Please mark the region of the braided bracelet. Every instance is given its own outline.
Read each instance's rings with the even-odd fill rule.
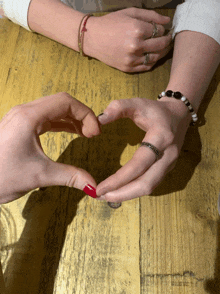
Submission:
[[[79,26],[78,37],[78,41],[79,51],[81,56],[86,56],[84,57],[88,56],[84,54],[83,49],[84,31],[85,33],[87,30],[85,26],[86,26],[87,21],[89,17],[93,16],[93,14],[89,14],[89,13],[85,15],[84,16],[81,21]],[[83,21],[84,19],[84,21],[83,25],[82,30],[81,29],[80,31],[81,27]]]
[[[191,125],[195,125],[195,124],[198,119],[198,117],[191,104],[185,96],[183,96],[183,94],[179,92],[174,92],[170,90],[169,90],[165,92],[163,92],[159,95],[158,96],[158,100],[163,97],[165,96],[169,97],[173,97],[174,98],[182,101],[186,105],[190,112],[192,117],[192,120]]]

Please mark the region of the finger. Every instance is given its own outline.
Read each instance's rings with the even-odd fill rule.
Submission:
[[[153,52],[158,53],[156,52],[161,51],[170,46],[172,42],[172,35],[166,35],[168,36],[164,36],[156,38],[149,39],[144,41],[144,43],[142,47],[143,51],[143,53],[148,52]]]
[[[143,40],[150,39],[152,37],[154,29],[154,25],[152,23],[146,22],[142,22],[143,32],[145,32],[140,35],[141,39],[145,39]],[[155,37],[160,37],[164,35],[165,31],[165,27],[164,29],[163,25],[157,24],[157,36]]]
[[[137,109],[137,103],[135,103],[135,99],[137,98],[130,98],[132,99],[128,99],[114,100],[110,103],[104,111],[102,115],[98,116],[98,119],[101,125],[105,125],[122,118],[129,117],[127,118],[133,119],[135,113]]]
[[[51,161],[53,160],[48,159],[46,167],[44,171],[40,173],[39,177],[40,179],[40,183],[39,187],[55,186],[59,185],[60,186],[66,186],[76,188],[82,190],[84,190],[87,185],[91,186],[95,189],[97,185],[94,179],[89,173],[82,169],[73,166],[55,162]],[[90,194],[87,194],[95,198],[94,193]]]
[[[170,45],[164,50],[160,53],[157,54],[153,53],[149,53],[149,60],[147,64],[146,65],[144,64],[145,58],[145,57],[140,58],[139,65],[134,66],[131,70],[131,72],[143,72],[151,70],[157,62],[168,54],[172,48],[172,45]]]
[[[152,10],[140,9],[136,8],[132,7],[134,8],[129,8],[123,11],[128,15],[134,18],[137,18],[146,22],[150,22],[152,21],[156,23],[161,24],[161,25],[169,23],[171,19],[170,17],[161,15],[156,12]]]
[[[150,148],[145,146],[141,146],[134,154],[131,160],[129,161],[113,175],[108,178],[97,186],[97,195],[101,196],[106,193],[120,188],[137,178],[144,174],[155,161],[157,157],[154,152]],[[157,131],[151,130],[145,136],[143,141],[148,142],[152,144],[161,152],[167,148],[171,144],[170,140],[165,139],[163,135]]]
[[[82,124],[81,130],[83,134],[87,137],[91,137],[100,134],[100,128],[96,117],[92,110],[88,107],[68,94],[66,93],[59,93],[57,94],[41,98],[37,100],[31,102],[25,105],[29,110],[29,112],[35,120],[38,125],[38,130],[37,128],[38,133],[42,133],[43,124],[49,121],[54,121],[62,119],[65,119],[65,117],[70,117],[74,120],[80,121]]]
[[[145,67],[146,69],[146,66],[153,65],[159,60],[167,55],[172,48],[172,45],[170,45],[161,51],[154,53],[156,52],[149,52],[148,55],[148,61]],[[133,65],[135,72],[136,70],[135,66],[136,67],[139,67],[140,65],[144,65],[145,57],[145,55],[141,55],[140,57],[135,59],[133,63],[130,65]]]
[[[169,46],[164,50],[160,53],[156,54],[152,53],[149,54],[149,62],[145,65],[144,63],[145,57],[143,58],[142,56],[141,64],[138,65],[133,68],[133,72],[142,72],[147,71],[152,69],[157,62],[168,54],[172,48],[172,44],[171,46]]]
[[[111,202],[119,202],[129,200],[146,195],[150,195],[153,191],[162,181],[166,175],[172,168],[177,158],[177,151],[176,146],[172,145],[164,151],[164,156],[158,161],[154,164],[141,176],[133,181],[122,187],[116,190],[106,193],[97,199],[104,200]]]

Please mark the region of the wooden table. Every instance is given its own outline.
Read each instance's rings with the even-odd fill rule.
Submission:
[[[106,203],[93,200],[81,191],[64,187],[50,187],[43,191],[36,189],[17,201],[1,206],[1,225],[0,252],[7,292],[12,294],[122,294],[185,293],[189,294],[220,293],[220,247],[220,225],[217,208],[217,200],[220,189],[220,128],[219,124],[220,102],[219,67],[205,96],[205,101],[200,110],[201,123],[199,127],[189,129],[180,157],[175,168],[165,179],[152,195],[126,202],[117,210],[111,209]],[[138,74],[126,74],[110,67],[96,60],[80,57],[78,53],[40,35],[27,31],[5,19],[0,21],[0,119],[15,105],[28,102],[41,97],[64,91],[88,105],[98,116],[112,100],[136,97],[155,99],[160,92],[165,89],[169,79],[172,54],[160,63],[160,66],[149,72]],[[42,136],[41,141],[46,154],[56,161],[80,166],[90,172],[98,183],[114,172],[130,159],[145,134],[126,118],[104,127],[102,135],[92,139],[81,138],[75,135],[63,133],[48,133]],[[172,17],[175,10],[156,10]]]

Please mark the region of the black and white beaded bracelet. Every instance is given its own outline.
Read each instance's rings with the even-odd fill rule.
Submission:
[[[178,92],[174,92],[170,90],[169,90],[165,92],[163,92],[159,95],[158,96],[158,100],[163,97],[165,96],[169,97],[173,97],[174,98],[182,101],[186,105],[190,112],[192,117],[192,120],[191,125],[195,125],[196,121],[197,123],[198,117],[191,104],[188,100],[182,93]]]

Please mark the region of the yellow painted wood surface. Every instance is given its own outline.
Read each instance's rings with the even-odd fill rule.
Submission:
[[[219,254],[220,230],[217,208],[217,199],[220,188],[220,146],[220,128],[218,120],[220,109],[219,67],[205,96],[206,101],[200,109],[201,125],[188,131],[185,143],[176,167],[165,179],[152,195],[126,202],[117,210],[110,209],[106,203],[93,200],[78,190],[65,187],[50,187],[43,191],[36,189],[17,201],[1,206],[0,223],[0,253],[7,294],[139,294],[182,294],[219,293],[220,258]],[[0,119],[15,105],[28,102],[43,96],[65,91],[92,108],[98,116],[112,100],[139,97],[154,99],[167,86],[171,64],[171,55],[162,61],[153,71],[142,74],[126,74],[110,67],[96,60],[89,60],[80,56],[68,48],[37,34],[29,32],[5,19],[0,21]],[[103,135],[91,139],[81,138],[75,135],[63,133],[58,134],[48,133],[41,137],[42,145],[47,155],[55,161],[71,164],[84,168],[92,174],[98,183],[114,172],[130,159],[144,135],[130,120],[120,120],[103,128]],[[173,10],[156,10],[166,15],[173,16]]]

